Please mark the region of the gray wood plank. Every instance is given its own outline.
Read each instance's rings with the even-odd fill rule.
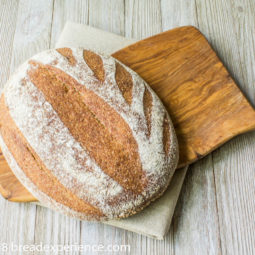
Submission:
[[[112,0],[108,1],[100,0],[90,0],[89,3],[89,25],[99,28],[103,30],[111,32],[120,35],[124,35],[124,0]]]
[[[13,72],[15,68],[27,59],[37,53],[41,51],[49,48],[50,44],[51,23],[52,17],[53,0],[45,0],[47,1],[40,0],[36,1],[30,0],[20,1],[18,9],[18,13],[17,22],[13,45],[13,49],[11,67],[11,71]]]
[[[194,0],[187,1],[185,0],[181,1],[167,0],[161,0],[162,19],[162,23],[163,31],[169,30],[179,26],[183,26],[190,25],[197,26],[198,24],[197,20],[196,7],[196,1]]]
[[[172,225],[174,238],[174,248],[175,254],[220,254],[221,250],[219,236],[219,228],[216,201],[213,167],[211,156],[210,155],[189,167],[178,203],[175,212]],[[178,26],[193,25],[199,28],[196,1],[175,1],[173,0],[169,1],[161,0],[162,16],[162,23],[164,31]]]
[[[16,26],[17,12],[18,5],[19,1],[18,0],[10,2],[11,1],[1,0],[0,3],[1,8],[0,9],[0,36],[1,40],[0,41],[0,67],[1,65],[0,74],[0,88],[4,87],[4,83],[8,80],[10,71],[11,54],[12,52],[14,35]]]
[[[88,24],[89,18],[88,11],[89,5],[89,1],[87,0],[77,0],[67,1],[59,0],[55,0],[54,3],[54,7],[52,24],[51,43],[51,48],[54,48],[60,34],[66,22],[66,21],[70,21],[77,22],[83,24]]]
[[[211,157],[206,157],[195,164],[189,167],[179,200],[178,202],[173,220],[174,234],[174,244],[175,254],[221,254],[221,244],[220,242],[218,216],[216,200],[214,178]]]
[[[126,0],[125,3],[125,36],[128,37],[138,39],[142,39],[158,33],[162,31],[161,16],[161,8],[159,0],[144,1],[132,0]]]
[[[51,0],[40,0],[38,1],[28,0],[26,1],[13,1],[4,1],[1,4],[1,38],[4,42],[1,46],[1,51],[7,51],[3,54],[5,63],[1,63],[1,68],[4,67],[6,72],[6,76],[3,75],[3,80],[5,80],[9,74],[8,69],[10,64],[10,74],[16,69],[18,65],[37,52],[48,48],[49,44],[51,24],[51,14],[53,3]],[[32,204],[22,204],[6,202],[3,202],[3,198],[0,198],[1,208],[1,233],[0,237],[4,243],[18,245],[27,245],[34,244],[35,237],[36,217],[36,206]],[[16,248],[15,250],[8,252],[8,254],[21,254],[23,253]],[[12,50],[12,54],[10,54],[10,50]],[[4,24],[8,25],[6,28]],[[2,38],[2,33],[4,34]]]
[[[255,132],[251,132],[234,139],[213,153],[213,158],[218,210],[220,226],[220,237],[222,244],[222,250],[223,254],[255,254],[255,233],[254,235],[255,223],[254,215],[255,207],[254,197],[255,191],[254,179],[255,175],[254,160],[255,150],[254,146],[255,138]],[[245,1],[236,0],[222,1],[219,0],[215,1],[198,1],[198,6],[197,10],[199,19],[200,28],[207,37],[239,85],[254,105],[255,93],[255,83],[254,85],[255,73],[254,69],[255,63],[255,48],[254,44],[255,36],[254,18],[255,2],[247,0]]]

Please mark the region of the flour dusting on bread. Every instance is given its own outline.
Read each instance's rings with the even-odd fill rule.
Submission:
[[[85,201],[100,210],[104,216],[100,219],[110,219],[126,217],[139,211],[162,193],[166,189],[175,170],[178,160],[178,146],[173,126],[169,116],[159,98],[139,75],[112,57],[106,56],[79,48],[65,48],[56,50],[49,50],[38,54],[23,64],[10,79],[6,85],[2,94],[11,117],[32,148],[47,168],[66,188]],[[15,165],[15,155],[11,155],[4,142],[5,136],[0,132],[2,136],[0,145],[14,173],[29,191],[44,204],[64,213],[83,219],[93,219],[77,212],[72,208],[66,208],[61,204],[54,202],[54,191],[50,197],[42,193],[35,183],[31,184],[29,177],[22,173],[22,166]],[[73,123],[69,122],[76,117],[66,116],[63,106],[63,102],[58,102],[58,96],[54,102],[48,100],[61,93],[63,98],[73,99],[73,109],[87,109],[87,115],[79,113],[81,117]],[[39,67],[46,72],[42,74],[41,79],[49,80],[49,84],[44,84],[31,76]],[[94,134],[98,140],[93,143],[90,135],[88,142],[84,141],[86,134]],[[88,126],[86,120],[81,120],[82,116],[93,119],[94,126]],[[83,122],[88,131],[82,130],[80,138],[76,131],[82,128]],[[101,139],[98,135],[100,130],[105,137]],[[54,82],[58,82],[58,87],[54,87]],[[117,155],[109,156],[112,151]],[[128,88],[125,90],[125,78]],[[76,113],[71,109],[70,114]],[[65,95],[64,90],[70,95]],[[53,87],[47,87],[51,83]],[[109,140],[108,144],[103,143]],[[130,183],[132,177],[134,181]]]

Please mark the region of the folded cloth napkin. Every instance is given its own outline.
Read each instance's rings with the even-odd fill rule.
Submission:
[[[180,192],[187,169],[186,167],[176,171],[167,190],[162,196],[139,213],[125,219],[108,221],[104,223],[131,231],[152,237],[158,239],[163,239],[169,230],[174,211]],[[84,25],[70,22],[67,22],[56,45],[56,48],[63,47],[82,47],[102,53],[110,55],[118,50],[136,42],[138,40],[130,39]]]

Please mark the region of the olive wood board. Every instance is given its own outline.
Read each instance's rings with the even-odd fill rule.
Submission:
[[[228,72],[201,32],[192,26],[186,26],[167,31],[135,43],[111,55],[138,73],[152,88],[163,102],[169,113],[173,122],[177,135],[179,144],[180,158],[178,167],[182,167],[192,163],[204,156],[235,136],[242,133],[255,129],[255,111],[233,80]],[[0,193],[7,199],[11,201],[22,202],[37,201],[22,185],[14,175],[8,166],[1,152],[0,153]]]

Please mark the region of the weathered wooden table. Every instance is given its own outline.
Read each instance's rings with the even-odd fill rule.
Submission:
[[[164,241],[158,241],[133,233],[98,223],[83,222],[63,216],[50,210],[31,204],[15,204],[0,198],[0,246],[6,244],[21,245],[43,244],[54,245],[66,245],[77,244],[90,245],[91,252],[60,252],[60,254],[183,254],[255,254],[255,131],[236,138],[189,168],[173,220],[170,232]],[[250,101],[254,103],[255,91],[255,0],[214,0],[210,1],[196,0],[79,0],[0,0],[0,86],[2,87],[10,75],[19,64],[32,55],[42,50],[53,47],[64,25],[67,20],[83,23],[128,37],[143,38],[182,25],[193,25],[199,28],[208,39]],[[22,252],[14,251],[5,253],[0,250],[0,254],[44,254],[39,252]],[[104,245],[104,249],[96,247],[92,252],[93,245]],[[53,250],[44,253],[53,255]],[[120,245],[130,245],[128,248]]]

